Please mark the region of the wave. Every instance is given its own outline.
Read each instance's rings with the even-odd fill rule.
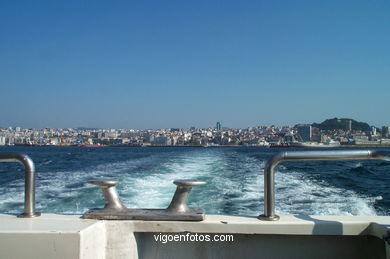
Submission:
[[[352,190],[335,187],[325,181],[321,180],[308,179],[305,174],[294,172],[277,172],[276,181],[276,210],[281,214],[298,214],[321,215],[377,215],[374,205],[376,201],[382,199],[382,197],[373,197],[361,195]]]
[[[195,208],[204,208],[207,214],[251,215],[258,215],[263,212],[263,175],[265,160],[260,156],[256,156],[225,149],[190,149],[176,151],[167,153],[162,151],[151,153],[145,156],[130,157],[121,161],[112,162],[96,161],[100,164],[74,170],[53,170],[38,174],[37,193],[37,210],[47,213],[82,213],[91,208],[104,206],[103,197],[98,187],[85,183],[89,180],[97,178],[113,178],[118,180],[118,191],[125,205],[132,208],[164,208],[168,206],[177,187],[172,182],[177,179],[193,179],[206,181],[208,185],[195,187],[190,197],[189,206]],[[313,177],[308,171],[294,167],[280,165],[276,174],[276,213],[281,214],[339,215],[376,215],[375,204],[383,198],[378,195],[367,195],[359,193],[355,190],[333,185],[331,181],[327,181],[322,178]],[[0,192],[0,211],[10,213],[19,213],[23,210],[24,179],[17,179],[8,183]],[[362,164],[355,164],[350,170],[352,174],[367,169]],[[55,158],[45,160],[53,161],[50,166],[54,164]],[[121,154],[121,159],[125,158],[127,154]]]

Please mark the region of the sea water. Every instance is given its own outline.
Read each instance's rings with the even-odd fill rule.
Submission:
[[[209,214],[244,215],[260,215],[263,210],[263,175],[265,162],[274,154],[288,149],[270,148],[228,147],[212,148],[182,147],[101,147],[97,148],[75,147],[0,147],[0,153],[22,152],[30,156],[36,164],[37,182],[36,191],[37,211],[44,213],[81,214],[89,209],[104,206],[103,196],[99,188],[86,182],[89,180],[103,178],[118,180],[117,188],[123,203],[129,208],[163,208],[168,207],[176,187],[172,182],[176,179],[190,179],[207,181],[207,185],[195,187],[190,195],[189,206],[195,208],[203,208]],[[275,176],[276,186],[276,214],[338,215],[390,215],[390,161],[321,161],[319,162],[294,162],[284,163],[277,167]],[[0,163],[0,213],[19,213],[23,211],[24,189],[24,168],[17,163]]]

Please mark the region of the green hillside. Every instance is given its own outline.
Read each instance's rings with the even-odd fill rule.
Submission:
[[[370,127],[368,123],[363,122],[359,122],[355,120],[346,118],[342,118],[338,119],[339,118],[334,118],[332,119],[328,119],[319,124],[317,123],[313,123],[312,126],[318,128],[322,130],[338,130],[336,129],[344,130],[348,130],[350,119],[352,122],[352,130],[356,130],[365,131],[369,130]]]

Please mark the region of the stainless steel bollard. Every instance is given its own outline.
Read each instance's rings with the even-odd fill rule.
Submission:
[[[105,205],[104,209],[113,209],[120,210],[125,209],[125,207],[122,203],[120,199],[115,186],[117,182],[113,180],[103,179],[101,180],[92,180],[88,183],[96,185],[100,187],[103,193],[105,200]]]
[[[181,180],[175,180],[173,183],[177,185],[177,188],[170,204],[167,209],[168,210],[174,212],[187,212],[190,210],[187,205],[188,198],[193,186],[197,186],[206,184],[207,183],[203,181]]]

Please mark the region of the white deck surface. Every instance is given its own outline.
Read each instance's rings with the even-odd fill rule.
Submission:
[[[273,235],[288,236],[374,236],[380,239],[390,228],[390,216],[294,216],[290,215],[282,216],[279,221],[262,221],[254,217],[247,217],[212,215],[206,215],[206,219],[201,222],[165,221],[118,221],[114,220],[104,221],[82,219],[80,215],[63,215],[47,214],[34,218],[18,218],[14,215],[8,215],[0,214],[0,258],[133,258],[139,258],[140,241],[148,245],[155,246],[149,237],[136,234],[137,233],[164,233],[181,232],[206,233],[247,234],[261,236]],[[390,245],[385,246],[388,254]]]

